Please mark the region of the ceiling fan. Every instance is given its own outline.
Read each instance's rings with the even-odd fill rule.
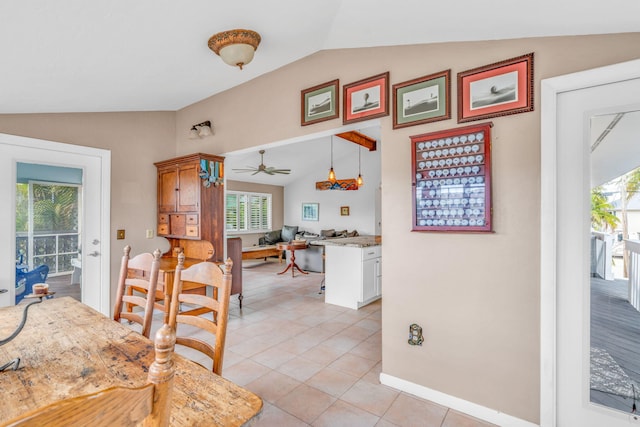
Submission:
[[[248,169],[233,169],[234,171],[243,172],[253,172],[252,175],[262,172],[270,175],[279,174],[288,174],[292,171],[289,169],[277,169],[273,167],[265,167],[263,160],[263,156],[266,150],[260,150],[259,152],[261,156],[261,162],[258,167],[254,167],[248,166]]]

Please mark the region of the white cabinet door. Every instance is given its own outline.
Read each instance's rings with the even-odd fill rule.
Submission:
[[[362,285],[361,289],[360,302],[366,301],[376,296],[377,296],[376,284],[377,280],[377,274],[376,274],[378,258],[371,258],[373,259],[364,260],[362,263]]]

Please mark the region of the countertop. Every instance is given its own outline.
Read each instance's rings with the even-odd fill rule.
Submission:
[[[340,246],[355,247],[360,248],[380,245],[382,243],[376,242],[376,236],[370,235],[366,235],[368,236],[363,236],[340,238],[317,240],[309,241],[309,244],[315,245],[334,246]]]

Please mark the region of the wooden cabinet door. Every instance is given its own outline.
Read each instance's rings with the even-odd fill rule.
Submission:
[[[177,194],[178,185],[177,178],[177,172],[175,168],[169,168],[158,171],[158,209],[159,213],[165,213],[174,212],[176,208]]]
[[[181,212],[191,212],[198,211],[199,207],[200,189],[201,181],[199,177],[199,164],[195,163],[180,165],[177,170],[178,178],[178,189],[176,211]]]

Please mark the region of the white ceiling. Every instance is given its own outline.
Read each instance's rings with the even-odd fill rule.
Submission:
[[[240,181],[283,186],[310,174],[317,176],[319,181],[328,173],[331,161],[331,135],[314,137],[289,143],[285,142],[262,146],[230,153],[225,153],[225,179]],[[339,159],[351,159],[354,163],[353,167],[357,170],[357,145],[339,137],[333,137],[333,153],[334,163],[343,162]],[[270,175],[259,173],[254,175],[250,172],[237,172],[232,169],[243,169],[249,167],[257,167],[260,163],[259,149],[265,149],[264,158],[264,164],[268,167],[274,167],[280,169],[291,169],[291,173]],[[380,143],[380,127],[377,125],[365,128],[359,128],[358,131],[375,139]],[[362,148],[361,159],[366,159],[368,149]]]
[[[366,0],[328,0],[312,2],[296,0],[251,0],[228,2],[205,0],[100,0],[3,0],[0,4],[0,113],[138,111],[174,111],[323,49],[546,36],[633,32],[640,31],[640,2],[631,0],[554,0],[520,1],[488,0],[482,1]],[[247,28],[260,32],[262,40],[253,62],[240,71],[225,64],[207,48],[208,38],[214,33],[233,28]]]
[[[622,112],[620,120],[615,122],[616,114],[611,114],[591,117],[590,130],[591,144],[602,135],[605,136],[591,153],[591,186],[593,187],[604,184],[629,172],[634,169],[640,167],[640,150],[639,135],[640,111],[633,109]]]

